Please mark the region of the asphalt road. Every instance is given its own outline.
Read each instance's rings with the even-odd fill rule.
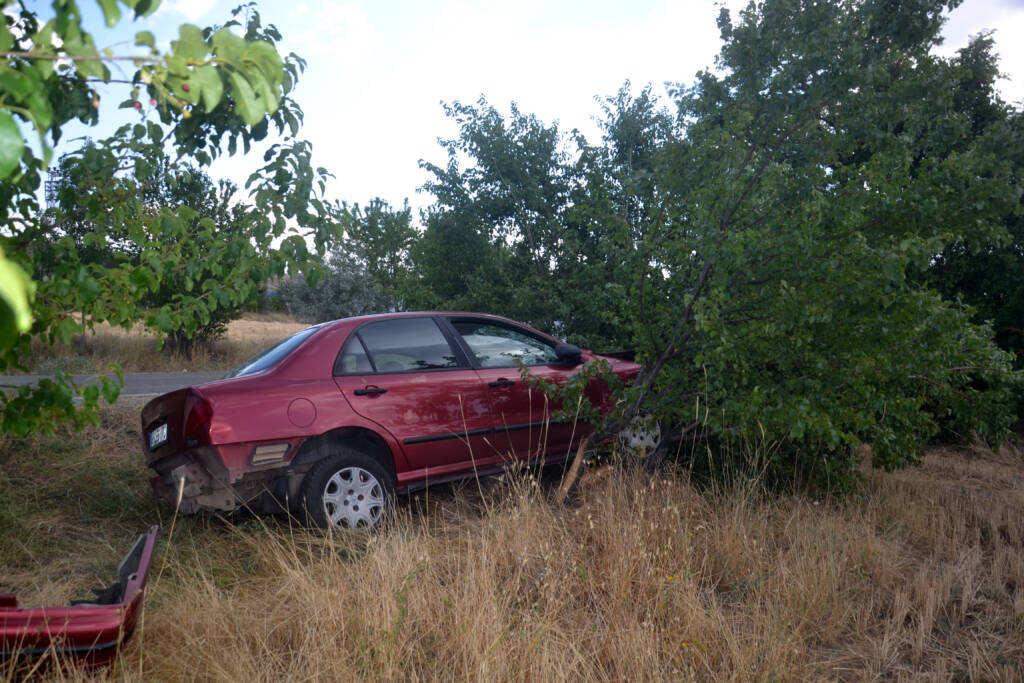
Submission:
[[[125,373],[124,384],[118,403],[126,402],[140,405],[157,396],[174,390],[223,378],[223,372],[181,372],[177,373]],[[46,376],[40,375],[19,375],[15,376],[0,376],[0,388],[16,387],[26,384],[33,384]],[[98,382],[98,375],[74,375],[75,383],[81,385]],[[108,375],[113,379],[114,375]]]

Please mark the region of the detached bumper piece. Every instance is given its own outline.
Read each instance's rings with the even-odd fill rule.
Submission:
[[[113,660],[122,644],[131,636],[139,616],[158,527],[154,526],[146,533],[141,535],[119,565],[116,581],[106,588],[93,590],[96,597],[92,600],[72,602],[70,606],[46,608],[20,608],[14,595],[0,593],[0,660],[36,658],[51,654],[58,664],[68,663],[85,666],[101,666]]]

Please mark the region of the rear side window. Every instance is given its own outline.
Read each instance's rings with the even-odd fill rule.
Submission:
[[[429,318],[399,318],[362,325],[347,341],[335,367],[335,375],[352,374],[409,372],[459,367],[457,356],[433,319]]]
[[[226,378],[240,377],[253,374],[269,368],[293,352],[314,332],[319,328],[315,326],[301,331],[265,351],[226,375]]]
[[[353,334],[346,344],[338,363],[335,368],[335,374],[365,374],[374,372],[368,356],[361,340],[357,334]]]

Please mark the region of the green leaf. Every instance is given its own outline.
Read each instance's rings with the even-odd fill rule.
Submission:
[[[87,303],[94,301],[99,294],[99,283],[89,272],[84,265],[78,271],[78,289],[83,301]]]
[[[279,85],[283,77],[283,62],[278,52],[271,44],[264,41],[255,41],[247,45],[242,57],[243,62],[252,62],[272,84]]]
[[[18,71],[10,68],[5,65],[0,65],[0,89],[13,95],[19,100],[23,100],[29,96],[35,90],[42,87],[37,73],[31,70],[25,71]]]
[[[28,331],[32,322],[30,304],[35,285],[21,267],[6,258],[0,248],[0,350],[5,350],[12,345],[19,334]]]
[[[55,69],[55,62],[47,59],[37,60],[35,67],[43,81],[49,79],[52,75]]]
[[[63,48],[68,54],[86,59],[75,60],[74,64],[77,71],[84,77],[92,77],[102,80],[109,80],[109,71],[102,61],[93,58],[99,55],[92,36],[88,34],[82,34],[76,38],[69,37],[65,39]]]
[[[0,109],[0,179],[6,178],[18,167],[25,145],[24,140],[18,127],[10,113],[6,110]]]
[[[167,68],[169,74],[183,78],[187,77],[190,72],[185,57],[179,55],[175,55],[166,59]]]
[[[135,46],[146,46],[155,49],[155,37],[153,33],[147,30],[136,32],[135,41]]]
[[[124,371],[120,365],[113,363],[109,363],[111,364],[107,364],[107,369],[115,374],[119,386],[123,386],[124,382]]]
[[[66,345],[70,344],[74,334],[80,330],[80,326],[76,322],[71,315],[64,315],[57,319],[53,334],[61,343]]]
[[[135,17],[136,19],[143,16],[149,16],[155,12],[160,6],[160,0],[121,0],[125,5],[135,10]]]
[[[102,9],[107,27],[112,28],[120,21],[121,15],[118,5],[117,0],[97,0]]]
[[[165,333],[171,333],[174,329],[174,324],[170,315],[167,310],[162,309],[157,316],[155,321],[159,330]]]
[[[297,136],[300,125],[297,117],[289,111],[285,113],[285,118],[288,125],[290,134],[294,137]]]
[[[173,77],[168,79],[167,84],[172,93],[180,99],[194,105],[198,103],[200,96],[200,89],[195,80],[195,71],[190,70],[186,78]]]
[[[118,382],[111,381],[108,377],[104,376],[101,381],[101,392],[104,399],[108,404],[114,404],[117,400],[121,392],[121,387]],[[123,378],[118,380],[123,382]]]
[[[260,72],[250,69],[247,75],[250,82],[259,98],[262,108],[268,113],[272,113],[277,110],[278,102],[278,95]]]
[[[232,33],[228,28],[221,28],[212,35],[211,42],[218,57],[233,62],[239,59],[246,47],[245,41]]]
[[[235,99],[235,107],[237,112],[247,124],[251,126],[256,124],[263,118],[264,112],[262,108],[256,100],[255,92],[247,80],[236,72],[232,71],[229,75],[229,79],[232,85],[232,94]]]
[[[215,67],[208,65],[197,68],[192,80],[199,86],[204,107],[208,112],[212,112],[218,105],[223,97],[223,86],[219,72]]]
[[[200,61],[205,59],[208,51],[206,43],[203,37],[202,30],[196,26],[191,24],[183,24],[179,29],[180,40],[171,41],[171,48],[176,55],[189,59]]]
[[[150,270],[142,266],[136,266],[129,274],[129,281],[135,290],[151,290],[157,286],[157,279]]]
[[[100,388],[95,385],[88,385],[80,390],[80,394],[87,405],[95,405],[99,399],[100,393]]]

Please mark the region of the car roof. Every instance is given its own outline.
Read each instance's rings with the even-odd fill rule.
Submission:
[[[381,318],[403,317],[426,316],[439,315],[448,316],[452,315],[461,316],[486,317],[507,320],[512,320],[495,314],[478,312],[462,311],[425,310],[423,311],[406,311],[377,313],[338,319],[330,322],[355,321],[369,320]]]
[[[319,364],[333,363],[339,349],[329,341],[339,334],[344,334],[368,322],[405,318],[437,316],[448,316],[484,319],[513,325],[530,331],[546,339],[558,342],[558,339],[527,324],[506,317],[485,313],[461,311],[409,311],[372,314],[339,319],[318,324],[310,327],[318,330],[303,345],[307,351],[317,350],[312,354],[291,354],[275,366],[275,374],[308,376],[311,372],[315,374],[311,364],[318,359]]]
[[[528,324],[498,315],[487,313],[464,311],[404,311],[402,312],[391,312],[348,317],[322,323],[316,326],[333,327],[344,325],[359,324],[370,321],[408,317],[439,316],[461,316],[479,318],[485,318],[510,323],[519,326],[534,329]]]

